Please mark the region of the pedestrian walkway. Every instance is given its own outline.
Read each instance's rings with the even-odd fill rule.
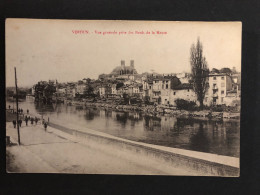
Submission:
[[[14,172],[25,173],[67,173],[90,174],[118,174],[151,175],[196,175],[196,172],[193,172],[186,170],[162,164],[152,159],[138,155],[131,154],[126,151],[121,151],[120,148],[116,149],[112,149],[107,145],[88,143],[86,139],[82,138],[74,138],[70,135],[50,127],[48,127],[46,132],[42,124],[25,126],[24,122],[20,130],[21,140],[21,146],[16,145],[7,147],[7,152],[14,156],[11,160],[12,167],[15,167]],[[13,128],[12,123],[8,122],[6,124],[6,134],[11,137],[11,141],[17,143],[17,130]]]

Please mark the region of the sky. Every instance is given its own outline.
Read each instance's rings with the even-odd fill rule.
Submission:
[[[241,71],[241,43],[242,23],[238,22],[191,22],[147,21],[139,21],[69,20],[25,19],[6,19],[6,87],[15,86],[14,75],[14,67],[16,67],[17,74],[18,86],[23,87],[30,87],[41,80],[58,80],[58,82],[65,82],[76,81],[85,78],[97,79],[101,73],[109,74],[116,66],[120,66],[120,61],[125,60],[127,66],[130,65],[130,60],[134,60],[135,66],[138,73],[149,72],[154,71],[158,73],[173,73],[190,72],[190,48],[192,44],[197,42],[198,36],[203,46],[203,52],[210,69],[215,68],[219,69],[225,67],[231,68],[235,67],[237,71]],[[165,34],[157,34],[158,31],[167,33]],[[117,32],[109,35],[105,32]],[[141,34],[142,30],[145,34]]]

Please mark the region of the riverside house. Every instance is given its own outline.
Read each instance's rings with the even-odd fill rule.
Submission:
[[[175,101],[178,99],[184,99],[182,100],[197,102],[197,97],[195,93],[191,84],[187,83],[183,83],[176,86],[175,86],[171,89],[166,89],[162,90],[162,105],[171,105],[176,106],[176,105]]]
[[[225,104],[227,106],[232,106],[240,101],[240,95],[239,91],[240,85],[233,80],[231,75],[226,73],[212,73],[210,74],[209,75],[209,84],[208,89],[205,96],[204,103],[206,105],[212,105],[210,104],[217,105],[221,105]]]

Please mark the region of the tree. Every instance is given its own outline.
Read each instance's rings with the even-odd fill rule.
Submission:
[[[192,76],[191,74],[193,86],[195,92],[197,96],[197,100],[199,101],[201,110],[203,107],[203,102],[207,88],[207,79],[209,72],[209,71],[206,59],[203,55],[203,47],[199,39],[198,37],[196,47],[195,44],[192,44],[190,51],[190,61]]]
[[[194,110],[196,105],[196,103],[192,101],[188,101],[183,99],[176,99],[175,101],[177,109],[181,110],[184,109],[182,110],[187,110],[191,111],[189,110]]]

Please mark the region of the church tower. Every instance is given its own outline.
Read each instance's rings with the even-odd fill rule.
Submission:
[[[130,60],[130,65],[133,69],[134,67],[134,60]]]

